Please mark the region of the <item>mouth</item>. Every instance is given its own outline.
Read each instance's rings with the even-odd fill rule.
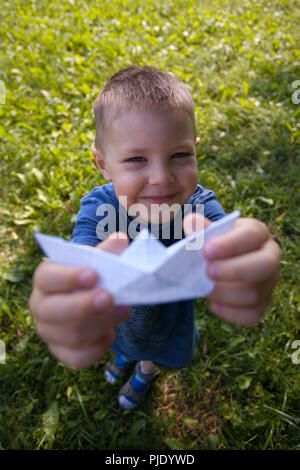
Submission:
[[[170,201],[171,200],[179,193],[175,193],[173,194],[165,194],[161,195],[145,196],[141,198],[141,199],[151,203],[157,204]]]

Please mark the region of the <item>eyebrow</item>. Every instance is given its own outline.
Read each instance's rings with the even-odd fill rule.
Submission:
[[[146,152],[150,150],[151,149],[145,148],[131,147],[133,148],[128,148],[122,149],[122,152],[127,153],[137,153],[141,152],[142,153],[146,151]]]
[[[148,148],[134,147],[130,148],[126,148],[122,149],[122,153],[140,153],[147,152],[151,149]],[[181,147],[189,147],[190,149],[194,147],[193,146],[192,142],[181,142],[172,148],[171,151],[173,151],[178,148]]]

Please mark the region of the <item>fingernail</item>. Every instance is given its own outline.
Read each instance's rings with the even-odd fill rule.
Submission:
[[[92,271],[88,270],[85,270],[79,274],[79,280],[81,285],[85,287],[92,285],[95,280],[95,275]]]
[[[205,254],[209,257],[216,257],[220,256],[220,248],[216,245],[212,244],[208,244],[208,245],[204,247],[204,256]]]
[[[209,264],[208,267],[207,272],[209,277],[213,279],[219,279],[221,272],[220,267],[216,264]]]
[[[100,292],[95,298],[93,302],[94,306],[98,309],[100,310],[105,308],[109,306],[110,303],[109,298],[107,294],[103,292]]]

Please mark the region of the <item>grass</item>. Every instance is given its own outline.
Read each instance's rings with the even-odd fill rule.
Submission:
[[[0,449],[300,449],[300,391],[299,364],[292,362],[292,342],[300,339],[300,297],[298,280],[300,219],[299,158],[299,105],[292,103],[292,83],[300,77],[298,40],[299,10],[294,0],[220,1],[168,0],[162,3],[118,0],[88,2],[72,0],[58,2],[3,0],[1,10],[0,77],[6,88],[6,101],[0,105],[1,171],[0,176],[0,339],[6,343],[6,364],[0,364]],[[202,338],[191,365],[183,369],[163,370],[154,384],[144,410],[120,411],[117,404],[118,386],[109,387],[103,380],[103,370],[107,356],[89,369],[75,372],[52,357],[43,341],[37,336],[28,304],[34,270],[43,256],[33,237],[34,230],[70,239],[81,198],[93,188],[105,183],[94,164],[90,149],[94,136],[92,102],[108,77],[118,70],[131,64],[156,66],[174,73],[188,85],[195,101],[198,133],[202,142],[198,145],[199,183],[215,191],[226,212],[239,209],[244,217],[253,216],[265,222],[282,249],[281,278],[265,317],[252,329],[226,323],[214,316],[203,299],[197,300],[197,324]]]

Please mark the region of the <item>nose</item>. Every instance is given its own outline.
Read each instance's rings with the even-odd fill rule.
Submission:
[[[175,181],[175,178],[172,172],[170,167],[162,162],[159,163],[150,167],[149,171],[149,175],[148,180],[149,184],[165,186]]]

